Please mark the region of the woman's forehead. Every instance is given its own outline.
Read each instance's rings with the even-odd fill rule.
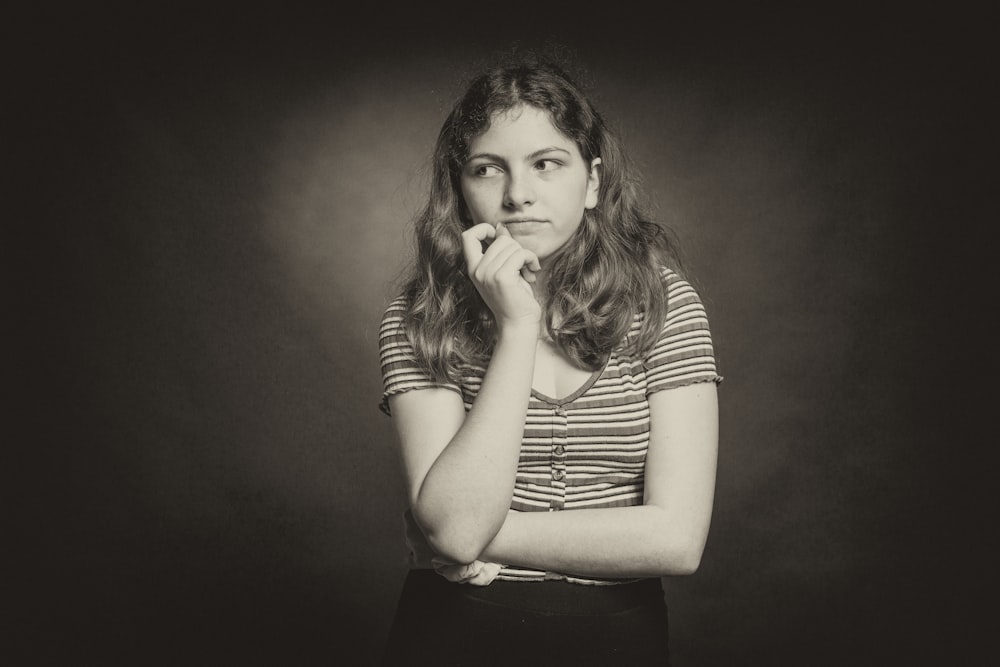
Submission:
[[[522,104],[509,109],[498,111],[491,116],[489,125],[485,129],[470,140],[468,153],[473,154],[482,151],[494,153],[502,149],[510,150],[529,148],[533,151],[546,146],[551,145],[563,148],[576,147],[574,140],[556,127],[549,112],[536,107]]]

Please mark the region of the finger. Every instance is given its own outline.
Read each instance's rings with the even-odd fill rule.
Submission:
[[[487,280],[497,276],[499,271],[503,271],[511,256],[521,250],[521,246],[509,238],[499,237],[485,252],[475,272],[479,280]]]
[[[537,272],[541,270],[540,262],[536,254],[529,250],[525,249],[525,251],[529,257],[526,266],[533,272]]]
[[[525,263],[521,268],[521,275],[528,283],[535,283],[537,279],[536,272],[540,271],[540,263],[535,253],[525,249],[525,253],[527,256]]]
[[[531,272],[530,265],[533,254],[518,245],[514,252],[507,256],[503,264],[498,267],[497,275],[505,275],[510,274],[524,276],[524,270],[526,269]]]
[[[462,233],[462,238],[463,252],[467,266],[468,272],[474,271],[476,267],[482,259],[483,255],[482,243],[487,240],[495,238],[496,234],[495,228],[491,225],[487,223],[481,223],[470,228]]]
[[[475,567],[475,563],[465,565],[449,563],[438,563],[434,565],[435,572],[450,581],[456,583],[465,583],[472,578],[479,574],[479,568]]]
[[[504,235],[511,238],[511,235],[505,224],[499,223],[496,228],[497,236]]]
[[[467,583],[477,586],[488,586],[498,575],[503,566],[495,563],[485,562],[473,578],[469,579]]]
[[[479,561],[473,561],[475,562],[463,565],[455,565],[452,571],[450,580],[457,583],[466,583],[471,579],[478,575],[481,565]]]

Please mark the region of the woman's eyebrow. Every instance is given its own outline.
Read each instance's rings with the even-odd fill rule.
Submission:
[[[504,159],[500,156],[495,154],[489,153],[479,153],[468,156],[465,162],[468,163],[474,160],[479,159],[486,159],[498,162],[504,162]]]
[[[535,151],[524,157],[527,162],[533,160],[543,155],[555,152],[560,152],[567,155],[571,155],[570,151],[557,146],[550,146]],[[479,159],[486,159],[498,162],[505,162],[504,158],[496,154],[483,152],[471,155],[467,158],[466,163]]]
[[[565,153],[567,156],[572,154],[567,150],[557,146],[551,146],[533,152],[524,158],[529,161],[537,158],[543,155],[553,152],[558,152]]]

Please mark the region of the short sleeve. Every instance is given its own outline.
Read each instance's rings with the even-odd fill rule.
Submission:
[[[668,312],[661,334],[653,348],[643,360],[647,382],[647,393],[708,381],[719,383],[724,379],[718,374],[707,314],[701,299],[691,284],[670,270],[664,270],[663,279],[665,287],[668,291]]]
[[[437,387],[448,388],[460,393],[458,386],[450,383],[442,383],[434,381],[426,370],[417,362],[412,345],[407,337],[403,323],[407,303],[402,296],[390,303],[384,314],[379,331],[379,346],[381,370],[383,382],[383,394],[378,408],[387,415],[391,414],[388,402],[389,397],[395,394],[413,390]]]

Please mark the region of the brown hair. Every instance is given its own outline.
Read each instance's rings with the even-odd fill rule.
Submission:
[[[550,62],[530,60],[491,69],[473,80],[443,124],[435,146],[430,198],[416,220],[417,255],[414,270],[405,290],[409,305],[404,324],[418,357],[437,381],[457,381],[459,364],[485,361],[496,339],[494,318],[467,276],[460,236],[471,224],[461,193],[460,176],[472,139],[488,129],[495,115],[524,104],[547,112],[555,127],[576,143],[585,162],[601,157],[601,176],[597,207],[587,211],[574,236],[549,259],[549,297],[544,315],[549,336],[581,367],[597,370],[625,338],[636,314],[644,314],[640,334],[627,342],[639,353],[650,350],[659,335],[667,312],[667,295],[661,277],[663,267],[680,268],[675,248],[664,228],[649,220],[640,202],[638,184],[621,143],[581,90],[561,67]]]

